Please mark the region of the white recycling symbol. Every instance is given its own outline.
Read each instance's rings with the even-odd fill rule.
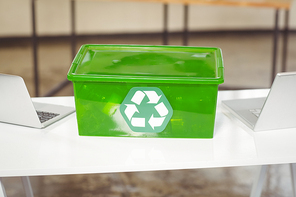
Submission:
[[[172,115],[173,111],[168,101],[162,92],[159,88],[153,88],[143,87],[141,88],[133,88],[129,93],[124,101],[120,107],[121,113],[133,131],[144,131],[143,128],[147,132],[159,132],[163,130],[167,124]],[[139,112],[139,106],[142,109]]]

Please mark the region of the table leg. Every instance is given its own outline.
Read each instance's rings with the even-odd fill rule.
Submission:
[[[184,22],[183,37],[183,45],[186,46],[188,45],[188,13],[189,11],[188,6],[186,3],[184,6]]]
[[[276,9],[275,14],[275,22],[274,27],[273,44],[273,49],[272,64],[272,68],[271,81],[271,85],[273,82],[274,78],[276,74],[276,67],[277,57],[278,35],[278,25],[279,11],[280,10]]]
[[[28,176],[23,176],[25,177],[21,177],[23,185],[25,191],[26,197],[34,197],[31,185],[30,180]]]
[[[71,50],[73,60],[76,54],[76,31],[75,23],[76,25],[75,18],[75,0],[71,0]],[[47,97],[53,96],[54,95],[64,88],[70,84],[70,81],[69,81],[66,79],[60,83],[55,87],[51,90],[47,92],[44,96]]]
[[[72,56],[73,60],[76,54],[76,30],[75,9],[75,0],[71,0],[71,42]]]
[[[4,186],[2,182],[2,178],[0,178],[0,197],[7,197]]]
[[[168,5],[166,2],[163,6],[163,24],[164,26],[163,29],[164,27],[163,32],[163,45],[168,45]]]
[[[290,166],[291,176],[292,184],[293,192],[293,196],[296,197],[296,164],[294,163],[292,164],[291,162]]]
[[[36,20],[35,13],[36,15],[35,6],[35,0],[31,0],[31,4],[32,18],[32,37],[33,55],[33,66],[34,78],[35,92],[35,96],[39,96],[39,78],[38,67],[37,48],[37,43],[36,28]]]
[[[267,167],[269,166],[265,165],[261,165],[263,166],[259,166],[257,174],[255,178],[255,182],[254,180],[251,192],[250,197],[260,197],[261,195],[264,182],[264,180],[266,176]]]
[[[288,42],[289,26],[289,10],[285,10],[285,24],[283,38],[283,46],[282,61],[282,65],[281,72],[286,72],[287,68],[286,63],[287,65],[287,54]]]

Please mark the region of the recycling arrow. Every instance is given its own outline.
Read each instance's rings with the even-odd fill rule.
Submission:
[[[159,104],[155,106],[155,108],[161,117],[162,116],[166,116],[169,112],[167,108],[166,107],[162,101],[160,104],[159,102]]]
[[[131,120],[131,119],[135,112],[136,112],[140,113],[139,112],[137,108],[134,104],[124,104],[127,106],[124,113],[125,113],[129,120]]]
[[[148,122],[154,131],[154,127],[158,127],[162,125],[165,118],[166,117],[155,117],[154,118],[153,113]]]
[[[149,102],[147,103],[158,103],[159,99],[160,99],[161,95],[159,97],[155,91],[144,91],[148,98],[149,98]]]
[[[134,127],[145,127],[145,118],[132,118],[131,123]]]
[[[130,100],[133,102],[137,104],[138,105],[140,105],[142,101],[145,96],[145,94],[141,91],[137,91],[134,95],[132,99]]]
[[[125,121],[128,125],[132,131],[139,132],[152,132],[154,133],[163,131],[166,127],[170,120],[173,114],[173,110],[169,102],[162,91],[156,87],[135,87],[130,90],[120,106],[120,112]]]

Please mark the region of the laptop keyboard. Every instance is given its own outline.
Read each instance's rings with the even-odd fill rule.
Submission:
[[[260,108],[256,109],[252,109],[249,111],[257,117],[259,117],[261,110]]]
[[[60,115],[60,114],[48,112],[40,111],[36,111],[39,119],[41,123],[43,123],[59,115]]]

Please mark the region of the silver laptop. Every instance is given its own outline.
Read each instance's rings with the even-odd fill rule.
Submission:
[[[296,72],[288,72],[284,73],[278,73],[274,81],[267,98],[254,98],[246,99],[228,100],[222,101],[222,105],[248,126],[255,131],[259,131],[268,130],[290,128],[296,127]]]
[[[8,75],[0,74],[0,122],[2,122],[20,125],[31,127],[39,128],[43,128],[64,117],[75,111],[74,107],[68,107],[64,106],[32,102],[24,81],[21,77],[12,75]]]

